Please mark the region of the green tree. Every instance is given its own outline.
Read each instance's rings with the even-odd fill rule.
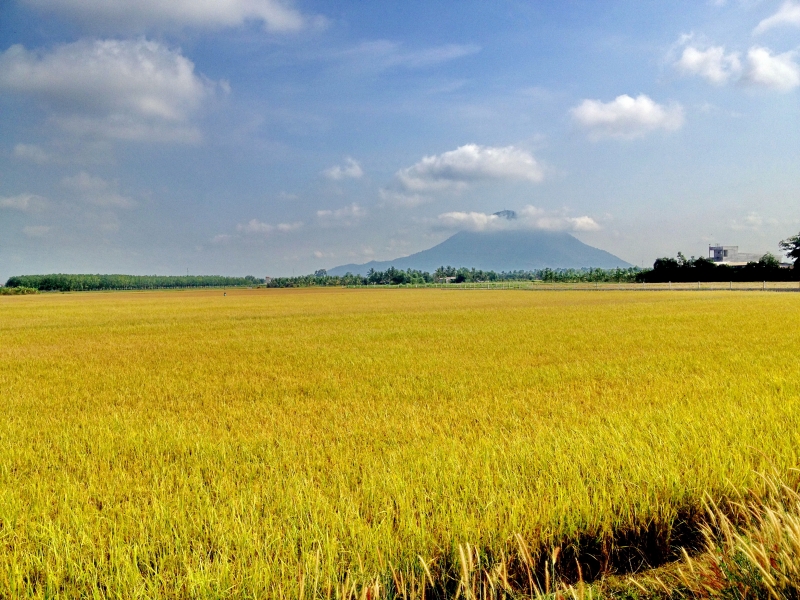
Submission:
[[[757,264],[762,268],[768,268],[773,269],[780,268],[780,261],[771,253],[767,253],[761,257]]]
[[[794,259],[794,267],[798,265],[797,261],[800,259],[800,232],[798,234],[781,241],[779,244],[780,249],[785,252],[788,257]]]

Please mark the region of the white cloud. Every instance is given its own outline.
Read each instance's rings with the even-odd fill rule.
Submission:
[[[579,217],[571,218],[565,218],[566,228],[575,231],[596,231],[602,228],[600,226],[595,220],[588,216],[584,215]]]
[[[379,191],[382,206],[392,206],[397,207],[412,208],[431,201],[431,197],[422,195],[417,193],[408,193],[395,190],[382,188]]]
[[[680,59],[676,63],[676,67],[685,74],[701,76],[714,85],[723,85],[733,78],[737,78],[741,72],[741,62],[738,53],[725,53],[725,48],[720,46],[711,47],[705,50],[700,50],[692,46],[685,47]]]
[[[39,146],[32,144],[21,144],[21,143],[14,146],[14,156],[19,159],[26,160],[39,164],[45,164],[51,160],[51,156]]]
[[[755,212],[750,212],[741,220],[732,220],[730,224],[730,229],[737,231],[749,230],[750,231],[757,231],[762,229],[765,225],[767,226],[774,227],[780,225],[780,220],[773,218],[765,218]]]
[[[513,146],[503,147],[491,147],[468,144],[439,155],[427,156],[413,166],[401,170],[396,173],[396,178],[403,190],[414,193],[463,188],[473,182],[489,180],[525,180],[538,183],[544,179],[544,172],[534,157],[528,152]]]
[[[625,95],[618,96],[615,100],[605,103],[598,100],[587,99],[571,110],[572,117],[577,123],[589,130],[590,138],[596,140],[606,137],[622,139],[636,139],[658,129],[672,131],[680,129],[684,122],[684,111],[680,104],[674,103],[668,106],[658,104],[646,95],[642,94],[635,98]]]
[[[474,45],[449,44],[410,52],[400,52],[395,55],[393,59],[395,64],[411,68],[422,68],[446,62],[478,53],[481,49],[480,46]]]
[[[291,32],[300,30],[319,19],[310,19],[291,6],[289,2],[278,0],[22,0],[26,4],[44,12],[55,12],[67,15],[95,30],[134,31],[152,28],[177,27],[217,28],[239,26],[248,21],[260,21],[269,32]]]
[[[246,224],[241,224],[237,225],[237,230],[246,234],[269,234],[277,232],[280,233],[287,233],[298,229],[303,226],[303,222],[287,223],[283,223],[274,225],[258,221],[257,219],[252,219]]]
[[[474,45],[451,44],[415,50],[405,50],[401,44],[387,40],[375,40],[361,43],[357,46],[335,54],[329,57],[341,59],[352,64],[357,70],[365,71],[382,71],[394,68],[420,69],[430,67],[461,58],[477,53],[481,50],[480,46]]]
[[[331,224],[336,223],[342,225],[352,225],[366,215],[366,210],[357,204],[353,202],[351,205],[333,210],[321,210],[317,211],[317,218],[324,224]]]
[[[73,177],[65,177],[61,182],[63,186],[74,191],[78,194],[82,201],[97,206],[111,208],[130,208],[136,205],[134,201],[118,193],[116,182],[109,182],[101,178],[92,176],[85,172],[81,172]]]
[[[338,181],[347,178],[352,178],[357,179],[363,177],[363,171],[359,163],[351,157],[346,157],[344,166],[338,165],[324,170],[323,173],[327,178]]]
[[[174,142],[196,142],[201,138],[198,129],[190,122],[213,89],[213,84],[195,75],[193,63],[178,51],[170,49],[157,42],[139,39],[82,41],[59,46],[50,51],[29,51],[20,45],[14,45],[0,55],[0,90],[32,96],[42,101],[51,112],[51,118],[64,129],[77,134],[131,140]]]
[[[438,215],[438,220],[441,225],[448,228],[481,231],[489,229],[502,229],[501,225],[505,225],[505,219],[494,215],[477,212],[449,212]]]
[[[71,164],[90,165],[114,163],[113,141],[108,139],[89,139],[85,137],[77,137],[60,135],[48,141],[46,145],[22,143],[16,144],[13,149],[13,155],[17,160],[30,162],[40,165],[50,164],[65,165]],[[52,130],[52,116],[49,124],[47,129]]]
[[[525,230],[572,231],[594,231],[600,229],[600,225],[589,216],[571,217],[559,212],[550,212],[531,206],[527,206],[518,212],[508,211],[492,214],[477,212],[450,212],[439,215],[437,219],[438,225],[450,229],[477,231]]]
[[[720,46],[709,47],[701,50],[694,46],[685,46],[681,56],[675,63],[675,67],[685,74],[701,76],[711,83],[717,85],[723,85],[736,79],[741,83],[756,87],[761,87],[781,91],[788,91],[800,86],[800,65],[796,63],[797,51],[792,51],[781,54],[773,54],[768,48],[756,46],[750,48],[746,56],[746,64],[744,68],[738,52],[726,53],[724,47]],[[683,46],[694,38],[693,34],[681,36],[677,46]]]
[[[764,219],[756,213],[752,212],[745,217],[745,224],[750,227],[756,228],[760,228],[764,223]]]
[[[788,91],[800,86],[800,67],[794,60],[796,53],[792,51],[777,55],[773,55],[768,48],[754,47],[748,51],[748,67],[743,78],[749,84],[782,91]]]
[[[26,236],[31,237],[37,238],[44,237],[49,233],[52,228],[53,227],[41,225],[35,226],[27,226],[23,227],[23,232]]]
[[[4,208],[9,209],[18,210],[24,212],[41,212],[47,205],[47,200],[39,195],[25,193],[9,197],[4,197],[0,196],[0,209]]]
[[[800,26],[800,4],[791,0],[787,0],[775,14],[761,21],[753,31],[755,35],[761,34],[773,28],[786,25],[795,26]]]

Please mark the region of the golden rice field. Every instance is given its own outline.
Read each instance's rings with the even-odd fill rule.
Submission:
[[[177,292],[50,294],[0,299],[0,598],[277,598],[486,595],[552,589],[558,576],[567,581],[632,570],[674,557],[678,546],[695,541],[706,492],[713,501],[743,489],[766,490],[760,472],[791,479],[800,449],[800,294],[749,292],[540,292],[505,290],[308,290]],[[563,558],[554,568],[553,549]]]

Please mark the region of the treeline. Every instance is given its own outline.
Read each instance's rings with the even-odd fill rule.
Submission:
[[[338,287],[346,286],[428,284],[434,282],[434,277],[429,273],[411,269],[404,271],[391,267],[385,271],[376,271],[372,269],[364,276],[348,273],[342,276],[331,276],[324,270],[318,270],[316,274],[292,277],[276,277],[267,282],[267,287],[280,288],[327,286]]]
[[[6,284],[7,288],[29,288],[41,291],[83,291],[166,289],[217,287],[253,286],[264,282],[252,276],[240,277],[208,276],[140,276],[113,274],[109,275],[75,274],[51,274],[47,275],[27,275],[10,277]]]
[[[0,295],[23,295],[36,294],[37,290],[33,288],[25,287],[0,287]]]
[[[694,258],[687,258],[679,252],[677,258],[660,258],[655,261],[653,269],[640,272],[637,276],[637,281],[659,283],[670,282],[721,282],[784,281],[795,281],[800,279],[800,271],[795,268],[783,268],[777,258],[771,254],[766,254],[758,262],[750,262],[743,266],[733,267],[729,265],[715,263],[704,257]]]
[[[266,280],[266,287],[279,288],[330,286],[335,287],[381,285],[423,285],[445,283],[475,283],[525,281],[541,281],[551,283],[570,283],[697,282],[800,281],[800,270],[793,268],[783,268],[776,257],[770,254],[765,255],[758,261],[739,268],[715,263],[705,258],[687,258],[679,252],[677,258],[660,258],[655,261],[653,269],[643,270],[638,267],[610,269],[550,269],[507,271],[500,272],[442,266],[432,273],[410,269],[404,271],[391,267],[384,271],[371,270],[364,276],[348,273],[342,276],[332,276],[322,269],[311,275],[292,277],[277,277]],[[8,279],[5,288],[0,288],[0,294],[21,294],[39,291],[77,291],[132,290],[253,286],[265,285],[265,281],[252,276],[240,277],[208,276],[155,276],[68,274],[14,276]]]
[[[453,283],[475,283],[501,281],[538,281],[572,283],[581,282],[617,282],[634,281],[639,268],[620,269],[601,269],[595,268],[573,269],[550,269],[506,271],[500,272],[461,268],[457,269],[449,266],[439,268],[434,274],[434,279],[438,281],[453,277]]]
[[[331,276],[324,270],[319,270],[315,274],[296,277],[283,277],[273,278],[267,283],[267,287],[278,288],[324,286],[409,285],[421,285],[437,283],[476,283],[514,281],[540,281],[566,283],[585,282],[633,282],[640,271],[638,268],[618,269],[549,269],[500,272],[441,266],[433,273],[410,269],[404,271],[391,267],[383,272],[372,269],[364,276],[348,273],[342,276]]]

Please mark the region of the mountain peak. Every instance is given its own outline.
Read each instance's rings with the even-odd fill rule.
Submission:
[[[499,271],[576,268],[602,268],[631,267],[629,263],[605,251],[585,244],[567,232],[536,230],[502,230],[478,232],[461,231],[433,248],[404,257],[388,261],[375,261],[361,265],[353,264],[344,265],[327,270],[329,275],[343,275],[347,272],[365,275],[369,269],[385,270],[391,266],[402,270],[413,269],[432,272],[441,266],[463,267]],[[512,210],[500,212],[515,214]]]

